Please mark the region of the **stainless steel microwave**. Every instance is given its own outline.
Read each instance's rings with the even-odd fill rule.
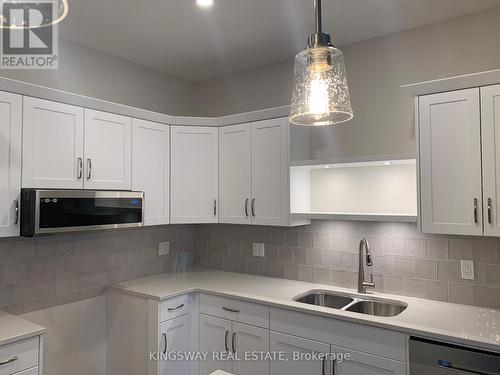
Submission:
[[[91,231],[114,228],[136,227],[143,225],[144,213],[144,192],[114,191],[67,190],[21,189],[21,236],[30,237],[46,234],[83,231]]]

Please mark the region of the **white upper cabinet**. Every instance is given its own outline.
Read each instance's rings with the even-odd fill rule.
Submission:
[[[288,225],[288,186],[289,150],[288,139],[289,125],[288,118],[278,118],[256,122],[252,124],[252,191],[251,212],[254,224],[265,225]]]
[[[500,195],[500,96],[500,85],[481,88],[481,113],[482,143],[483,155],[482,159],[483,167],[483,192],[484,234],[488,236],[500,236],[500,207],[499,203]]]
[[[152,225],[169,224],[169,194],[170,188],[169,184],[170,176],[170,127],[166,125],[156,123],[137,119],[132,119],[132,190],[137,191],[144,191],[145,195],[145,225]]]
[[[83,133],[84,125],[82,108],[50,101],[28,97],[24,97],[23,126],[23,148],[22,183],[23,187],[40,188],[56,188],[79,189],[83,188]]]
[[[86,109],[85,112],[85,130],[84,134],[85,144],[84,155],[85,153],[85,187],[89,189],[131,190],[131,118],[109,113]]]
[[[13,236],[19,235],[19,204],[21,184],[21,149],[22,127],[22,97],[17,95],[4,92],[0,92],[0,237]]]
[[[457,91],[419,97],[419,117],[420,137],[419,141],[420,167],[421,223],[423,232],[434,233],[472,235],[479,235],[483,234],[482,223],[481,150],[479,88]]]
[[[251,157],[252,153],[251,146],[251,124],[242,124],[219,128],[219,183],[220,203],[219,222],[224,223],[247,224],[251,223],[251,217],[250,208],[252,191],[251,190]]]
[[[218,223],[218,128],[208,127],[182,126],[171,126],[171,223],[175,224],[184,223]]]

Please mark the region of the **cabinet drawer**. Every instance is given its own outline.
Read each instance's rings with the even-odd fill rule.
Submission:
[[[343,321],[333,318],[314,316],[309,314],[274,308],[270,308],[270,326],[271,330],[286,333],[292,335],[329,343],[349,349],[353,349],[360,352],[368,353],[402,362],[406,362],[406,343],[405,334],[393,331],[361,324]]]
[[[186,294],[169,299],[161,302],[160,309],[160,320],[161,322],[175,318],[189,313],[190,309],[190,295]]]
[[[9,375],[17,373],[24,370],[31,369],[25,373],[31,375],[32,375],[31,368],[38,366],[39,356],[39,337],[35,337],[0,346],[0,363],[11,359],[18,358],[10,362],[0,365],[0,375]],[[35,372],[36,375],[39,372]]]
[[[269,328],[269,307],[262,305],[243,301],[217,296],[202,294],[200,297],[200,312],[210,315],[265,328]]]

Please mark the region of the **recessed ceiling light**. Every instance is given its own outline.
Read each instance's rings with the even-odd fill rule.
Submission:
[[[382,164],[386,165],[390,165],[393,163],[391,162],[387,161]]]
[[[213,6],[214,2],[213,0],[197,0],[197,5],[200,7],[207,8]]]
[[[324,168],[330,168],[330,166],[328,165],[324,165]]]

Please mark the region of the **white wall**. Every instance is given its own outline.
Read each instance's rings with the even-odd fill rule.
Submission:
[[[500,49],[497,44],[500,33],[500,8],[412,30],[342,47],[345,55],[355,117],[351,122],[335,127],[313,131],[314,158],[350,157],[415,152],[415,139],[413,119],[413,99],[401,91],[400,84],[426,80],[492,69],[500,69]],[[221,115],[289,104],[292,85],[292,60],[195,84],[194,91],[196,106],[200,115]]]
[[[106,333],[105,322],[106,316],[105,295],[93,298],[19,315],[20,317],[36,323],[47,328],[44,345],[44,374],[51,375],[105,375],[106,369]]]
[[[189,115],[192,110],[192,84],[108,55],[64,40],[60,40],[59,49],[59,70],[0,70],[0,76],[28,82],[87,96],[136,107],[173,115]]]

